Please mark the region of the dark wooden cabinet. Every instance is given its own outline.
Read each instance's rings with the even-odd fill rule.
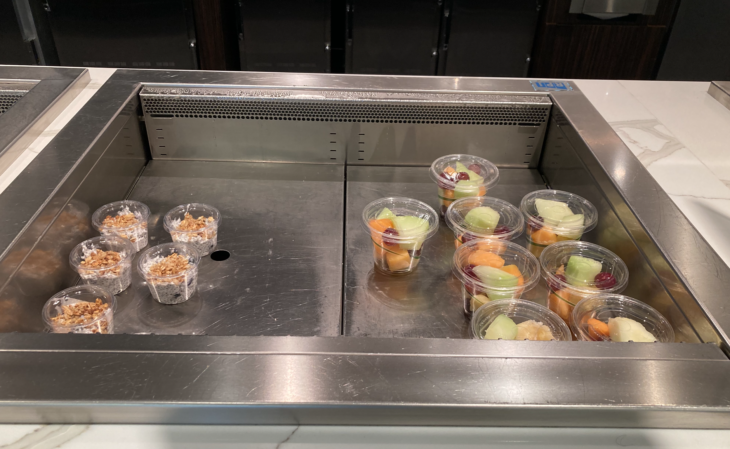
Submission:
[[[530,73],[532,77],[589,79],[652,79],[657,69],[662,48],[667,38],[669,26],[675,11],[676,0],[660,0],[656,14],[651,16],[639,15],[631,15],[613,19],[603,20],[586,15],[569,13],[570,0],[548,0],[542,14],[534,48]]]

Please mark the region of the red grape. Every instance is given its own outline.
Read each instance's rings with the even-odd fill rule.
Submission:
[[[611,273],[606,272],[602,272],[598,274],[594,277],[595,286],[601,289],[609,289],[615,286],[617,282],[615,278]]]
[[[479,165],[475,164],[472,164],[468,166],[468,169],[479,175],[481,174],[481,168]]]
[[[397,244],[397,240],[395,239],[389,238],[385,236],[389,236],[388,235],[396,237],[399,235],[398,231],[392,228],[387,228],[383,233],[383,242],[385,246],[396,246]]]
[[[562,289],[562,285],[560,283],[553,281],[548,281],[549,287],[552,291],[557,291],[561,289]],[[563,283],[567,283],[567,278],[563,275],[555,275],[555,276],[559,281]]]
[[[540,216],[535,216],[530,219],[530,223],[529,224],[532,228],[533,232],[534,231],[540,230],[543,226],[544,221],[542,217]]]
[[[470,180],[469,174],[465,172],[458,172],[456,176],[456,180],[459,181],[463,180],[465,181]]]

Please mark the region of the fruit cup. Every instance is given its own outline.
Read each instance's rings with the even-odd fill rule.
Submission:
[[[454,233],[456,248],[471,240],[486,239],[513,240],[521,235],[524,229],[524,219],[521,213],[516,207],[505,201],[489,197],[470,197],[455,201],[449,207],[445,215],[446,224]]]
[[[449,206],[456,200],[467,197],[486,196],[489,189],[498,182],[499,170],[494,164],[485,159],[475,156],[460,154],[455,154],[442,157],[434,161],[430,169],[430,176],[437,185],[441,216],[445,214]]]
[[[535,287],[539,281],[540,273],[538,260],[523,247],[511,241],[493,240],[473,240],[463,244],[456,250],[453,257],[452,270],[455,275],[462,283],[462,294],[465,314],[469,318],[474,311],[484,304],[494,300],[519,298],[523,293]]]
[[[675,341],[675,335],[672,327],[666,318],[653,308],[635,299],[622,295],[610,294],[600,294],[583,299],[575,307],[572,313],[572,322],[571,326],[578,339],[583,341],[646,342],[658,341],[666,343]]]
[[[538,190],[527,195],[521,200],[520,209],[525,217],[527,228],[526,233],[528,244],[528,248],[538,258],[546,246],[560,241],[575,240],[580,240],[583,234],[593,229],[597,222],[597,210],[590,202],[579,196],[571,193],[557,190]]]
[[[78,272],[83,283],[100,287],[108,291],[112,294],[118,294],[130,286],[132,277],[132,259],[136,252],[130,241],[116,236],[99,236],[85,241],[76,246],[70,254],[69,261],[74,270]]]
[[[396,197],[389,197],[374,201],[366,206],[362,216],[364,225],[372,239],[375,268],[385,274],[408,274],[415,270],[422,255],[423,243],[437,232],[439,224],[438,214],[431,207],[424,203],[413,199]]]
[[[471,322],[471,327],[473,338],[491,340],[501,339],[505,340],[558,341],[570,341],[572,337],[569,329],[563,320],[548,308],[530,301],[514,299],[492,301],[482,306],[475,312]]]
[[[45,304],[42,310],[42,317],[53,333],[113,334],[113,316],[116,305],[116,298],[108,291],[93,285],[81,285],[66,289],[52,296]]]
[[[148,221],[150,214],[149,208],[144,204],[136,201],[128,200],[124,200],[107,204],[96,210],[92,216],[92,225],[99,231],[101,235],[115,235],[130,241],[134,247],[136,252],[148,245]]]
[[[546,281],[548,286],[547,306],[557,314],[570,325],[572,321],[572,313],[575,305],[583,299],[601,293],[619,293],[627,286],[629,274],[626,265],[617,255],[607,249],[595,244],[581,241],[563,241],[551,245],[544,249],[540,257],[540,263],[543,277]]]

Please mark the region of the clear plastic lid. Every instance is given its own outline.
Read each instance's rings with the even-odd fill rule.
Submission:
[[[573,319],[571,325],[579,340],[588,341],[612,341],[609,331],[609,319],[616,318],[628,318],[641,324],[657,341],[666,343],[675,341],[674,331],[669,321],[656,310],[648,305],[631,297],[615,294],[600,294],[585,298],[578,303],[572,313]]]
[[[207,231],[216,229],[219,226],[222,219],[220,212],[215,207],[199,203],[191,203],[178,206],[168,211],[163,220],[163,228],[169,232],[186,233],[204,233]],[[195,219],[202,217],[207,220],[205,226],[201,228],[193,230],[184,230],[178,229],[179,225],[185,218],[185,214],[190,214]]]
[[[149,248],[142,253],[139,258],[137,264],[139,271],[146,280],[164,281],[190,275],[195,272],[200,261],[200,252],[192,245],[184,243],[165,243]],[[178,272],[168,275],[155,275],[150,272],[150,268],[154,265],[172,254],[178,254],[186,258],[189,264],[187,270],[182,272]]]
[[[490,301],[478,309],[474,314],[471,321],[471,327],[473,338],[478,339],[484,339],[488,328],[501,315],[505,315],[521,328],[520,324],[529,321],[534,321],[531,326],[520,329],[514,339],[572,341],[572,336],[570,330],[563,320],[555,313],[548,308],[530,301],[515,299]],[[552,338],[546,338],[545,329],[539,325],[546,326],[549,330]]]
[[[629,274],[627,266],[616,254],[601,246],[592,243],[580,241],[563,241],[551,245],[545,248],[540,257],[540,263],[542,270],[542,274],[552,291],[567,289],[581,296],[598,294],[602,292],[607,293],[617,293],[623,291],[628,282]],[[601,268],[600,274],[590,281],[581,280],[580,284],[570,281],[570,273],[560,273],[559,269],[566,270],[571,256],[578,256],[600,262]]]
[[[364,208],[362,216],[364,226],[369,233],[379,235],[391,242],[395,244],[409,243],[415,240],[423,241],[431,237],[438,231],[439,223],[439,217],[435,210],[425,203],[414,199],[399,197],[389,197],[376,200],[370,203]],[[412,216],[420,218],[427,222],[427,227],[424,226],[423,231],[410,233],[406,236],[395,235],[371,226],[371,220],[376,220],[385,209],[389,210],[396,216]]]
[[[578,239],[582,233],[588,232],[595,228],[598,216],[597,211],[594,205],[585,199],[572,193],[558,190],[538,190],[528,194],[521,200],[520,209],[524,216],[528,226],[535,227],[540,227],[549,226],[555,234],[559,235],[570,236],[578,234]],[[574,214],[581,214],[584,216],[582,225],[577,225],[574,223],[561,226],[561,222],[553,223],[548,222],[539,214],[536,204],[536,199],[554,201],[566,204]]]
[[[116,231],[122,231],[139,227],[142,223],[146,226],[148,220],[150,215],[150,209],[144,204],[140,202],[129,200],[123,200],[104,205],[95,211],[92,217],[92,225],[99,231],[107,229],[112,229]],[[103,223],[107,216],[114,217],[121,215],[129,214],[133,214],[138,221],[128,226],[106,226]]]
[[[475,183],[474,186],[483,186],[489,188],[497,184],[499,177],[499,170],[493,163],[483,158],[475,156],[463,154],[452,154],[436,159],[432,164],[430,170],[430,175],[433,181],[437,183],[441,188],[453,190],[458,180],[472,180],[470,175],[466,171],[467,178],[458,178],[457,161],[469,170],[482,178],[480,182]],[[451,174],[446,171],[449,166],[454,172]]]
[[[116,304],[116,298],[110,293],[104,289],[93,285],[79,285],[61,291],[52,296],[45,304],[42,310],[42,316],[44,321],[54,333],[113,333],[112,319]],[[100,315],[93,319],[76,316],[66,319],[65,315],[67,311],[73,311],[74,305],[82,303],[96,304],[98,298],[100,305],[108,305]]]
[[[466,241],[482,238],[495,238],[503,240],[513,240],[521,235],[524,230],[524,219],[520,211],[510,203],[499,199],[488,197],[468,197],[453,202],[449,207],[445,215],[446,224],[458,235],[468,235],[472,238],[461,240]],[[465,220],[468,213],[478,207],[488,207],[495,211],[499,214],[499,220],[494,228],[480,227],[480,220],[477,220],[477,224],[471,224]]]
[[[108,271],[126,263],[130,264],[136,252],[133,245],[128,240],[115,236],[99,236],[87,240],[77,245],[72,251],[69,256],[69,261],[72,267],[77,271],[82,270],[90,273]],[[80,264],[96,250],[118,252],[121,258],[120,261],[113,265],[106,265],[102,267],[96,268],[88,266],[83,266]]]
[[[532,289],[539,282],[540,276],[539,262],[530,252],[523,247],[515,243],[506,241],[493,240],[473,240],[466,243],[457,248],[454,254],[452,264],[452,270],[455,276],[465,285],[471,285],[481,290],[495,291],[497,294],[514,292],[519,290],[523,292]],[[497,285],[489,285],[476,276],[473,271],[473,267],[481,264],[486,253],[492,254],[499,257],[497,265],[505,267],[513,265],[517,267],[522,278],[522,283],[514,287],[501,287]]]

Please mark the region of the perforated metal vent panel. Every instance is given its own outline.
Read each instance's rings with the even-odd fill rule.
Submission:
[[[8,91],[0,90],[0,114],[2,114],[12,107],[23,95],[29,91],[17,90],[12,90]]]
[[[214,96],[209,92],[185,92],[181,95],[176,91],[163,91],[146,89],[141,94],[144,113],[152,117],[203,118],[249,120],[277,120],[343,122],[490,125],[517,125],[538,126],[546,121],[550,103],[544,97],[465,94],[452,94],[377,93],[367,96],[360,92],[337,92],[253,91],[248,95],[231,95],[242,91],[225,91],[221,96]]]

